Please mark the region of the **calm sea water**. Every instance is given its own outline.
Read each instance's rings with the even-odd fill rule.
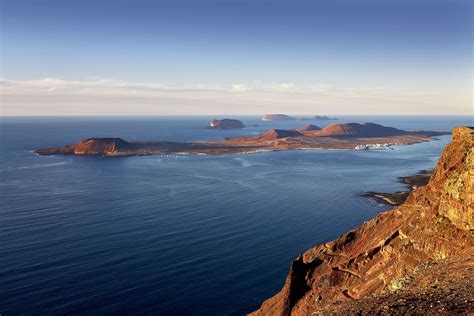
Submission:
[[[70,144],[89,137],[121,137],[127,140],[169,140],[184,141],[213,140],[235,135],[257,133],[272,127],[286,128],[302,126],[305,122],[261,122],[255,117],[240,117],[250,127],[240,131],[203,130],[211,117],[89,118],[58,118],[1,118],[0,192],[0,314],[5,315],[32,314],[147,314],[171,315],[200,314],[238,315],[251,311],[281,288],[292,259],[308,248],[336,237],[387,208],[358,195],[365,190],[398,190],[404,188],[395,178],[433,167],[449,136],[439,137],[438,141],[379,151],[296,151],[226,156],[204,156],[180,155],[116,158],[58,156],[38,157],[30,151],[39,147]],[[399,128],[448,130],[457,125],[474,125],[471,117],[344,117],[342,121],[375,122]]]

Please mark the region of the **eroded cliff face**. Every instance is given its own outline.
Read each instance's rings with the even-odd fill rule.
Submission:
[[[261,308],[252,314],[257,315],[307,315],[328,309],[333,306],[383,293],[396,293],[404,288],[406,281],[413,272],[424,264],[452,259],[472,260],[474,252],[473,222],[474,202],[474,128],[460,127],[454,129],[452,142],[447,145],[439,159],[435,171],[428,184],[414,190],[403,204],[390,211],[384,212],[355,229],[326,244],[317,246],[307,251],[294,260],[284,286],[280,292],[262,304]]]

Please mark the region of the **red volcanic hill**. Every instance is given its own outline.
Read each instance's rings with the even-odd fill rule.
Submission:
[[[123,151],[135,148],[134,146],[128,142],[120,138],[89,138],[79,143],[72,145],[63,147],[38,149],[35,152],[41,155],[56,154],[64,154],[87,155],[104,155],[118,151]]]
[[[131,147],[130,143],[129,143],[124,140],[120,138],[90,138],[75,145],[74,146],[74,153],[77,154],[85,153],[90,154],[101,154],[109,152],[113,152],[117,150],[129,149]]]
[[[335,136],[358,137],[377,137],[394,136],[406,134],[406,131],[373,123],[345,123],[341,124],[332,124],[328,126],[320,131],[313,134],[319,136]]]
[[[316,131],[321,130],[321,128],[317,126],[312,124],[307,124],[309,125],[306,125],[302,128],[298,128],[297,131]]]
[[[279,139],[289,137],[296,137],[303,136],[303,134],[302,134],[297,131],[287,130],[277,129],[273,129],[264,133],[259,136],[259,139],[266,139],[270,140],[275,139]]]

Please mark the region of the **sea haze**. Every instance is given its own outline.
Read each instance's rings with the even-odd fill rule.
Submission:
[[[282,286],[292,259],[307,248],[332,239],[388,208],[360,196],[363,191],[392,191],[404,188],[395,178],[432,168],[450,136],[442,136],[436,141],[378,151],[293,151],[224,156],[175,155],[119,158],[58,156],[39,157],[31,152],[34,148],[70,144],[91,137],[121,137],[128,141],[143,140],[207,141],[235,135],[256,134],[270,128],[300,127],[310,122],[260,122],[257,117],[239,117],[249,128],[223,131],[205,129],[211,117],[151,117],[147,118],[97,117],[15,118],[1,118],[0,221],[0,313],[7,315],[20,314],[110,314],[123,313],[172,315],[183,314],[243,314],[257,308],[262,301],[275,293]],[[339,122],[373,122],[404,129],[448,130],[457,125],[473,125],[472,117],[343,117]],[[322,127],[333,122],[311,122]]]

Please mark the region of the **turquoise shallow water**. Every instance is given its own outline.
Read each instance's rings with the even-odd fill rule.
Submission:
[[[138,313],[167,315],[186,314],[243,314],[257,308],[262,300],[274,294],[282,285],[292,259],[309,247],[336,237],[387,208],[359,196],[360,192],[373,190],[390,191],[404,188],[395,178],[433,167],[449,136],[439,137],[438,141],[379,151],[295,151],[226,156],[205,156],[179,155],[115,158],[58,156],[40,157],[30,152],[37,147],[64,145],[90,137],[116,136],[129,140],[161,139],[183,141],[210,140],[236,135],[257,133],[271,127],[286,128],[301,126],[307,122],[259,122],[257,117],[241,117],[250,128],[239,131],[219,131],[203,129],[210,117],[92,118],[5,118],[1,119],[0,221],[0,314],[134,314]],[[406,129],[450,129],[456,125],[473,125],[471,117],[344,117],[342,121],[369,121]]]

